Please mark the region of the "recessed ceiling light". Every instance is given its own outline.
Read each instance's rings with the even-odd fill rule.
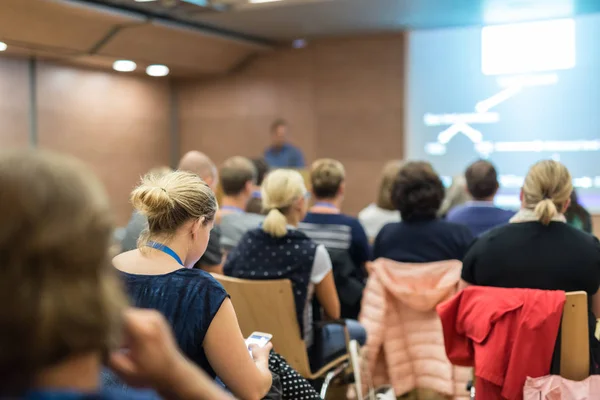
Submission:
[[[137,2],[151,2],[156,1],[158,0],[134,0]]]
[[[120,72],[131,72],[135,70],[137,66],[135,62],[128,60],[118,60],[113,63],[113,69]]]
[[[255,4],[264,3],[275,2],[280,1],[282,0],[249,0],[249,3]]]
[[[298,49],[306,47],[307,43],[305,39],[295,39],[294,41],[293,39],[292,46],[293,48]]]
[[[149,65],[146,69],[146,73],[151,76],[156,77],[162,77],[168,75],[170,71],[168,67],[164,65],[160,65],[157,64],[153,65]]]
[[[7,48],[8,47],[6,43],[2,42],[0,42],[0,51],[5,51]]]

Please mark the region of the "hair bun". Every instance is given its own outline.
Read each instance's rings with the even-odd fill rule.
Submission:
[[[141,185],[132,192],[131,201],[135,209],[148,218],[154,218],[165,214],[171,211],[174,207],[175,203],[165,188],[160,185],[160,182],[154,181],[153,177],[145,178]]]

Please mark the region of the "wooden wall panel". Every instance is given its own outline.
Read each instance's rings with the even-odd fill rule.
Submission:
[[[38,109],[39,147],[72,154],[87,162],[100,177],[106,186],[115,210],[117,223],[125,224],[130,216],[129,194],[141,175],[154,166],[169,164],[170,156],[169,111],[169,88],[168,81],[134,77],[112,73],[91,71],[57,66],[41,63],[38,68]]]
[[[27,147],[29,142],[29,96],[28,65],[27,61],[7,58],[0,58],[0,117],[2,129],[0,129],[0,149],[6,149],[16,147]]]
[[[291,141],[303,149],[308,162],[321,157],[334,157],[344,163],[348,171],[345,212],[356,213],[375,198],[376,182],[381,168],[388,159],[403,157],[404,54],[405,42],[402,34],[361,38],[332,39],[314,42],[302,50],[283,50],[257,57],[241,71],[218,79],[193,82],[182,82],[177,86],[180,105],[181,151],[195,149],[205,151],[218,162],[236,154],[254,157],[260,155],[269,142],[269,126],[273,119],[282,117],[288,120],[291,131]]]
[[[286,51],[276,52],[257,58],[243,70],[231,75],[203,81],[181,81],[177,87],[180,107],[181,152],[193,149],[204,151],[218,164],[233,155],[244,155],[250,157],[259,157],[269,142],[269,127],[273,120],[280,117],[285,118],[290,124],[291,140],[302,148],[309,159],[313,159],[316,128],[313,101],[313,92],[311,52],[302,50],[294,52]]]

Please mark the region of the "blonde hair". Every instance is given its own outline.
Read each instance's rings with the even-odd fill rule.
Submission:
[[[387,210],[394,211],[396,210],[391,198],[393,185],[398,174],[403,164],[403,162],[399,160],[393,160],[386,163],[381,173],[378,195],[377,196],[376,205],[380,208]]]
[[[535,214],[540,222],[547,226],[554,217],[561,213],[570,198],[573,189],[571,176],[567,168],[559,162],[551,160],[542,160],[533,165],[529,170],[524,182],[522,189],[524,206],[528,209],[533,209]]]
[[[337,194],[341,185],[345,178],[345,170],[341,162],[333,159],[326,158],[315,161],[312,165],[310,171],[310,176],[312,191],[317,198],[326,199],[334,198]]]
[[[0,397],[24,391],[38,372],[56,365],[75,355],[93,352],[107,352],[119,344],[121,314],[127,302],[110,259],[109,249],[113,227],[108,199],[102,185],[83,163],[70,157],[35,151],[20,151],[1,154],[0,159],[0,204],[5,211],[0,216],[0,249],[2,268],[0,314]]]
[[[143,178],[141,184],[131,193],[131,201],[134,207],[143,215],[147,217],[149,227],[139,236],[138,245],[141,250],[150,239],[160,236],[170,237],[186,222],[193,219],[202,219],[204,224],[213,221],[217,208],[217,203],[213,192],[199,176],[190,172],[176,171],[162,176],[148,175]]]
[[[438,212],[438,216],[443,216],[447,215],[449,211],[455,207],[463,204],[471,200],[472,198],[468,192],[467,187],[467,183],[466,179],[464,175],[460,175],[452,178],[452,182],[450,186],[446,191],[445,196]]]
[[[263,207],[268,213],[262,225],[263,231],[275,237],[282,237],[286,235],[287,231],[287,219],[285,215],[289,210],[290,206],[296,201],[306,195],[307,191],[302,175],[295,170],[283,169],[278,169],[268,174],[263,182],[261,191]]]

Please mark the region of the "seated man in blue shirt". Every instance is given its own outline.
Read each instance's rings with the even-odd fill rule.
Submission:
[[[479,160],[470,165],[465,172],[465,176],[467,183],[467,189],[474,200],[450,210],[447,216],[448,221],[465,225],[472,231],[473,235],[478,236],[487,231],[497,226],[506,224],[514,214],[513,212],[499,208],[495,206],[493,200],[499,188],[496,169],[490,162],[483,160]]]
[[[287,123],[283,120],[279,119],[274,122],[271,127],[271,146],[267,148],[264,154],[264,158],[271,168],[294,168],[299,169],[305,167],[304,157],[301,151],[286,140],[287,132]]]

